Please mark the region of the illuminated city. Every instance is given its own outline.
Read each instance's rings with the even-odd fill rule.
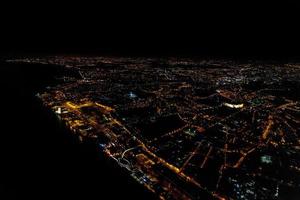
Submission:
[[[233,199],[284,199],[283,195],[288,193],[295,196],[300,194],[300,101],[299,97],[300,81],[300,64],[290,63],[281,63],[239,62],[227,60],[197,60],[184,58],[102,57],[57,56],[51,57],[12,59],[7,63],[22,63],[60,66],[63,70],[55,77],[56,84],[47,87],[37,93],[36,97],[42,102],[43,106],[53,111],[61,123],[65,124],[82,143],[89,142],[96,144],[99,152],[105,155],[107,159],[115,163],[141,185],[160,199],[214,199],[218,200]]]

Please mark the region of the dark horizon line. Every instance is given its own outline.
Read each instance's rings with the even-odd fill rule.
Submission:
[[[240,53],[230,51],[226,52],[208,52],[203,51],[199,52],[193,51],[182,51],[178,50],[172,51],[146,51],[118,50],[110,49],[112,50],[93,50],[95,49],[85,50],[64,49],[62,50],[42,50],[26,51],[22,50],[1,52],[1,57],[4,58],[23,57],[58,56],[106,56],[143,57],[167,57],[200,58],[216,58],[233,59],[242,60],[246,59],[271,60],[300,60],[300,55],[294,53],[288,54],[284,54],[269,52],[271,53],[238,52]]]

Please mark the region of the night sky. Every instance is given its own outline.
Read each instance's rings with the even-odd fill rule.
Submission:
[[[133,3],[129,4],[116,2],[109,5],[80,5],[68,4],[63,6],[54,3],[37,8],[17,7],[11,7],[5,15],[1,49],[2,53],[11,55],[24,54],[62,54],[66,53],[83,54],[98,54],[102,53],[113,54],[154,55],[189,55],[244,56],[299,56],[298,48],[300,43],[297,30],[298,20],[297,11],[299,7],[294,3],[261,4],[219,3],[184,5],[146,3],[137,5]]]

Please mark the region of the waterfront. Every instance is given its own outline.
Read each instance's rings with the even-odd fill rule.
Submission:
[[[34,95],[38,90],[43,88],[51,83],[51,68],[43,68],[38,71],[33,67],[25,66],[3,66],[2,62],[1,71],[1,90],[3,95],[1,95],[2,114],[1,121],[2,126],[1,135],[1,154],[3,158],[1,162],[0,199],[24,199],[65,198],[69,199],[74,198],[90,199],[94,197],[102,197],[110,196],[115,199],[121,196],[131,199],[140,199],[151,198],[151,194],[144,192],[143,188],[130,179],[117,167],[104,158],[102,154],[92,144],[81,143],[58,122],[56,116],[49,110],[43,107]],[[112,189],[116,192],[111,193]]]

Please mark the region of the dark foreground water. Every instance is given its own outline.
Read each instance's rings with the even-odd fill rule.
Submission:
[[[46,109],[41,106],[39,102],[34,96],[35,92],[47,85],[54,83],[52,77],[60,69],[50,69],[46,67],[25,65],[23,66],[0,64],[0,100],[1,98],[0,111],[1,118],[0,125],[0,146],[1,150],[0,165],[0,199],[83,199],[153,199],[152,195],[144,190],[142,186],[129,179],[128,175],[108,161],[96,149],[94,145],[88,144],[79,144],[77,140],[63,127],[58,122],[55,116]]]

